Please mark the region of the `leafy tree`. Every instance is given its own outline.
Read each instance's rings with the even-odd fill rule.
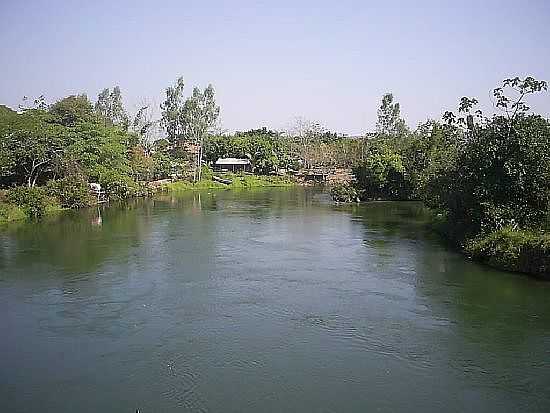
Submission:
[[[409,183],[406,178],[405,169],[402,156],[392,148],[390,143],[380,140],[372,143],[367,149],[364,162],[357,165],[353,170],[357,180],[357,185],[363,191],[361,196],[365,199],[394,199],[392,200],[406,199],[410,196],[411,190]]]
[[[129,119],[123,105],[121,91],[119,86],[115,86],[112,91],[106,87],[98,96],[98,99],[95,105],[95,112],[103,119],[105,126],[112,126],[114,125],[120,127],[124,130],[127,130],[129,125]]]
[[[51,167],[53,163],[63,152],[64,131],[61,127],[52,123],[51,115],[42,110],[33,109],[15,117],[11,123],[4,130],[4,135],[0,142],[0,153],[5,154],[1,157],[9,161],[4,165],[4,173],[12,174],[23,178],[18,184],[25,184],[29,187],[34,187],[43,174]],[[11,170],[6,170],[6,166]]]
[[[183,96],[185,83],[183,77],[179,77],[174,85],[169,87],[165,90],[166,98],[164,102],[160,105],[161,109],[161,123],[167,132],[169,141],[175,143],[182,138],[185,130],[185,121],[183,117],[184,107],[185,101]]]
[[[393,136],[402,136],[407,132],[407,128],[405,122],[400,115],[400,105],[398,102],[394,102],[393,94],[387,93],[383,95],[380,108],[378,110],[377,132],[382,135]]]
[[[504,114],[485,119],[478,110],[475,118],[470,114],[478,100],[462,97],[458,117],[448,111],[445,115],[447,130],[464,135],[453,163],[428,180],[427,187],[438,188],[427,196],[427,202],[447,212],[450,222],[463,231],[456,237],[460,240],[480,233],[488,233],[505,227],[516,228],[538,228],[547,220],[550,201],[550,123],[541,117],[527,114],[529,109],[524,100],[527,95],[547,90],[547,83],[528,77],[523,80],[518,77],[504,80],[503,86],[494,90],[497,106]],[[514,98],[505,94],[509,90],[516,92]]]
[[[201,169],[203,154],[203,145],[206,135],[214,125],[219,115],[220,108],[216,105],[215,98],[215,94],[212,85],[210,85],[202,91],[199,88],[195,87],[191,96],[185,102],[183,110],[183,117],[185,129],[185,135],[199,146],[194,176],[195,182],[201,179]]]
[[[53,115],[55,121],[65,126],[73,126],[79,122],[89,122],[94,120],[94,111],[92,105],[85,94],[79,95],[72,95],[58,101],[49,108],[49,112]]]
[[[13,175],[16,162],[13,151],[9,150],[8,139],[11,139],[11,126],[17,118],[18,114],[14,111],[6,106],[0,104],[0,183],[5,182],[7,177]]]

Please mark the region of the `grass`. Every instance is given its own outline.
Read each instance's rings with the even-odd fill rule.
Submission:
[[[0,202],[0,224],[5,224],[11,222],[28,219],[28,217],[22,208],[12,204],[3,202]]]
[[[265,176],[242,174],[224,174],[219,177],[233,181],[228,185],[213,181],[210,179],[203,179],[196,183],[182,180],[166,184],[162,188],[167,191],[177,191],[199,190],[222,189],[245,189],[265,187],[288,187],[296,185],[295,181],[285,177],[275,176]]]
[[[496,268],[511,271],[522,272],[530,274],[546,279],[550,279],[550,235],[540,232],[521,230],[516,230],[509,228],[504,228],[486,235],[478,237],[468,242],[465,249],[473,258]]]
[[[13,222],[30,220],[32,218],[27,207],[15,205],[11,203],[2,201],[0,199],[0,225],[7,224]],[[64,209],[59,205],[58,201],[51,200],[45,207],[44,212],[44,216],[50,216],[60,212]]]

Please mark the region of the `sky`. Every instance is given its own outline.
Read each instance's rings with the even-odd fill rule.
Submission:
[[[71,94],[84,93],[94,102],[102,88],[120,85],[129,112],[133,113],[144,100],[158,107],[166,88],[180,76],[185,78],[187,95],[194,86],[204,87],[212,82],[220,108],[223,129],[231,131],[263,127],[286,130],[297,116],[316,121],[331,130],[351,134],[361,134],[374,129],[381,96],[390,91],[400,103],[403,117],[412,128],[428,118],[439,119],[445,110],[455,110],[461,96],[476,96],[486,111],[492,111],[491,92],[504,78],[530,75],[550,82],[550,0],[374,1],[207,1],[66,1],[0,0],[0,103],[16,108],[24,96],[45,96],[50,103]],[[531,108],[550,118],[550,93],[531,99]]]

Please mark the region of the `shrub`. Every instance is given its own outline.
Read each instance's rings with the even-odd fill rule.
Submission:
[[[49,181],[47,185],[47,190],[49,194],[56,197],[60,202],[62,207],[69,208],[79,208],[93,205],[94,201],[93,197],[90,192],[88,184],[83,176],[68,176],[68,177],[58,180]]]
[[[466,244],[466,250],[473,258],[500,269],[529,273],[546,279],[550,279],[550,235],[531,231],[521,231],[506,227],[484,236],[480,236],[472,240]]]
[[[25,213],[22,208],[12,204],[3,202],[0,201],[0,224],[6,223],[12,221],[23,220],[27,217]]]
[[[339,202],[343,202],[347,203],[354,202],[358,201],[359,196],[357,191],[355,187],[349,184],[338,184],[332,187],[331,186],[330,194],[333,200]]]
[[[115,173],[102,176],[101,183],[110,198],[113,199],[123,200],[131,197],[138,196],[141,194],[140,186],[129,176]]]
[[[206,180],[211,180],[213,175],[213,170],[208,166],[207,165],[203,165],[201,168],[201,179]]]
[[[51,202],[47,195],[46,191],[42,188],[36,187],[31,188],[23,186],[15,187],[9,190],[7,194],[7,201],[22,208],[27,216],[34,218],[39,218],[43,216]]]
[[[402,156],[387,143],[381,140],[372,143],[367,149],[365,160],[353,168],[353,172],[357,180],[358,187],[363,190],[362,195],[365,199],[379,199],[398,200],[409,199],[412,192],[411,184],[408,180],[404,166]]]

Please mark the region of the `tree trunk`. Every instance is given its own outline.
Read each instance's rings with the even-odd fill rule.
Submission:
[[[199,151],[198,170],[198,178],[199,182],[201,180],[202,170],[202,164],[203,146],[203,137],[201,136]]]

